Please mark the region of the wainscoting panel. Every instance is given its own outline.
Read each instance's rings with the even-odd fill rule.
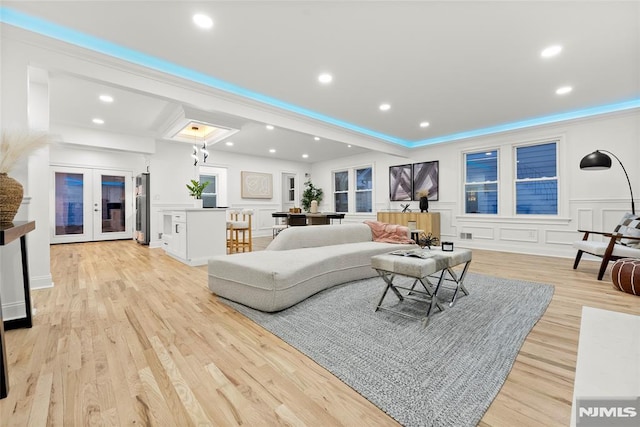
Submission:
[[[593,209],[589,208],[578,208],[577,211],[577,229],[586,230],[593,230],[593,226],[594,222],[593,217]]]
[[[572,230],[546,230],[544,233],[544,244],[553,244],[558,245],[571,246],[573,242],[582,239],[582,234]]]
[[[512,241],[525,242],[536,243],[539,241],[538,230],[530,228],[529,229],[521,228],[507,228],[503,227],[499,229],[499,240],[506,241]]]
[[[495,240],[495,232],[494,228],[490,227],[467,226],[463,226],[460,231],[462,233],[472,233],[472,239]]]
[[[623,209],[602,209],[602,223],[600,229],[594,231],[613,231],[624,215],[626,213],[631,211]]]

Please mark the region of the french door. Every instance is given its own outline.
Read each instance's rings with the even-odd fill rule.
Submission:
[[[133,238],[133,214],[132,173],[128,171],[105,170],[71,167],[51,166],[52,175],[51,208],[52,216],[51,243],[64,243],[124,239]]]

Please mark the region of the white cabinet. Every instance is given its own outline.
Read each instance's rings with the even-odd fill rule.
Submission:
[[[184,259],[187,259],[187,239],[186,216],[186,212],[172,212],[172,226],[173,236],[171,250],[176,257]]]
[[[211,256],[226,254],[226,209],[187,209],[167,211],[163,212],[163,246],[167,254],[186,264],[193,266],[205,265]]]

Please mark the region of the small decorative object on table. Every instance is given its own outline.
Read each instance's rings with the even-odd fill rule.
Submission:
[[[439,242],[439,238],[432,235],[431,231],[427,234],[426,235],[423,231],[419,236],[416,243],[422,248],[426,247],[429,249],[433,246],[437,246]]]
[[[400,205],[402,208],[402,212],[411,212],[410,205],[410,204],[406,203],[408,204],[400,204]]]
[[[454,250],[454,246],[453,242],[443,242],[442,241],[441,246],[442,251],[448,251],[452,252]]]
[[[417,191],[417,194],[419,198],[419,207],[421,212],[428,212],[429,207],[428,196],[429,192],[425,189]]]

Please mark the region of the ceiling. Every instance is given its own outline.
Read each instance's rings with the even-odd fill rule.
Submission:
[[[293,117],[308,116],[342,132],[391,145],[414,147],[602,112],[640,107],[640,1],[347,1],[181,1],[3,2],[4,6],[110,42],[137,54],[142,62],[151,57],[166,65],[204,77],[203,84],[280,109]],[[162,138],[165,124],[180,105],[176,101],[59,73],[51,74],[51,122],[92,127],[91,117],[102,116],[105,130]],[[285,129],[265,130],[264,123],[244,116],[241,131],[231,137],[234,147],[216,143],[216,149],[314,162],[368,151],[366,144],[348,146],[337,137],[315,141],[312,135]],[[205,31],[192,24],[193,13],[205,13],[213,19],[214,27]],[[562,45],[562,52],[553,58],[541,58],[540,51],[551,45]],[[96,103],[97,94],[108,91],[116,101],[108,106]],[[331,84],[319,84],[317,76],[325,71],[334,75]],[[574,89],[564,96],[555,93],[563,85]],[[381,102],[392,105],[388,111],[379,111]],[[427,120],[429,127],[418,126]]]

